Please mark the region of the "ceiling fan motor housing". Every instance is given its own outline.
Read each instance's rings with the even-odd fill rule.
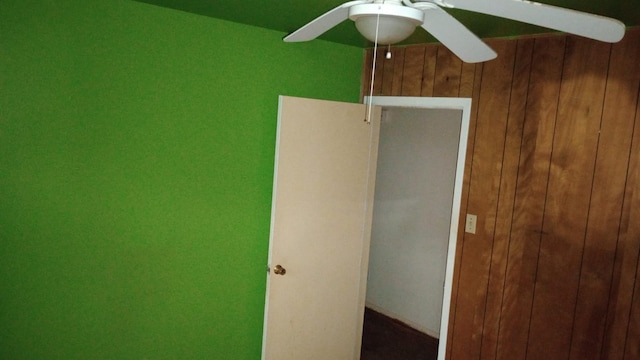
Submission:
[[[393,4],[374,3],[372,4],[362,4],[349,7],[349,18],[355,22],[356,27],[361,34],[370,41],[385,45],[396,43],[406,39],[414,32],[416,27],[420,25],[424,22],[424,12],[416,8]]]

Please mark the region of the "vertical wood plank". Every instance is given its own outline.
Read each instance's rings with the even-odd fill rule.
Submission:
[[[499,329],[499,324],[504,287],[507,259],[507,255],[514,205],[519,161],[525,115],[527,94],[530,74],[534,40],[532,39],[518,41],[510,99],[508,120],[498,200],[497,214],[490,268],[481,351],[481,359],[495,359]]]
[[[462,65],[460,79],[460,84],[457,96],[462,97],[470,98],[473,96],[474,86],[474,80],[476,73],[476,64],[467,63],[463,63]]]
[[[443,47],[438,50],[437,56],[433,92],[433,96],[440,97],[449,97],[458,96],[459,89],[460,85],[462,61],[449,50]]]
[[[640,86],[639,48],[640,38],[636,36],[628,36],[621,42],[613,46],[611,55],[594,178],[581,271],[571,347],[570,359],[579,360],[597,358],[601,352],[610,290],[620,223],[634,124],[638,91],[632,91]]]
[[[640,245],[640,217],[640,96],[637,105],[635,130],[633,134],[633,148],[630,160],[629,173],[627,187],[625,197],[625,204],[624,215],[626,219],[622,224],[621,233],[622,240],[630,245],[627,247],[628,251],[625,257],[631,259],[635,254],[636,262],[635,285],[633,291],[627,294],[632,300],[628,318],[628,324],[625,338],[624,357],[625,360],[640,359],[640,280],[640,265],[638,261]],[[629,266],[629,276],[633,276]],[[630,261],[626,264],[634,262]]]
[[[433,90],[435,78],[435,73],[437,58],[437,53],[444,46],[435,44],[430,44],[425,47],[424,64],[422,79],[421,90],[421,96],[425,97],[429,97],[433,96]]]
[[[393,76],[390,96],[401,96],[404,69],[405,57],[405,49],[396,47],[391,49],[391,54],[393,61],[394,66],[393,69]],[[387,63],[392,59],[386,59]]]
[[[623,359],[632,304],[634,289],[634,284],[637,280],[635,274],[638,267],[638,253],[640,249],[640,229],[638,229],[640,214],[638,210],[640,206],[640,181],[638,173],[638,165],[640,161],[640,110],[636,109],[634,136],[625,190],[622,215],[611,286],[605,334],[603,344],[602,354],[603,358],[615,360]],[[629,51],[633,53],[626,56],[640,58],[640,28],[628,30],[620,46],[629,41]],[[629,77],[640,82],[640,61],[636,61],[636,69]],[[611,81],[622,82],[628,81],[614,77]],[[633,88],[628,88],[629,96],[634,92]],[[636,108],[640,101],[636,97]],[[635,342],[640,342],[636,337]],[[618,65],[612,63],[612,67]],[[639,93],[636,87],[636,95]]]
[[[522,140],[516,191],[508,252],[508,259],[502,303],[502,307],[497,347],[497,359],[512,360],[525,358],[526,348],[538,253],[538,245],[542,230],[542,222],[547,185],[553,134],[556,118],[557,104],[561,78],[565,43],[565,37],[554,37],[535,40]]]
[[[624,215],[626,220],[623,224],[621,234],[625,241],[640,241],[640,132],[640,98],[638,98],[632,155],[630,159],[629,173],[625,201]],[[625,339],[624,359],[628,360],[640,358],[640,280],[640,267],[636,262],[635,284],[634,291],[630,294],[632,298],[631,311],[630,310],[628,329]]]
[[[405,62],[402,77],[402,83],[401,96],[421,96],[421,88],[425,58],[425,46],[421,45],[422,46],[413,46],[405,48]]]
[[[468,205],[468,212],[478,215],[478,223],[475,235],[465,233],[462,242],[460,275],[458,287],[465,290],[458,292],[453,337],[452,359],[466,359],[479,357],[486,296],[486,290],[496,214],[497,198],[502,160],[508,111],[508,104],[515,53],[515,42],[498,42],[493,47],[500,54],[497,59],[484,64],[479,102],[479,111],[477,120]]]
[[[394,79],[390,76],[393,72],[393,63],[386,62],[384,56],[384,51],[377,49],[376,52],[376,75],[373,81],[373,95],[389,95],[389,93],[384,91],[390,87],[390,85]]]
[[[382,80],[381,95],[391,96],[393,88],[395,65],[396,58],[386,59],[385,55],[386,51],[386,47],[384,48],[378,48],[378,61],[382,64],[380,67],[382,71]]]
[[[602,353],[603,357],[616,360],[623,359],[630,359],[629,350],[630,343],[640,344],[640,336],[633,324],[637,319],[637,300],[639,296],[638,287],[639,283],[637,273],[639,267],[638,260],[640,245],[640,185],[640,97],[636,101],[636,109],[634,135],[625,190],[622,215],[611,289],[609,301],[606,330]],[[636,39],[635,57],[640,57],[640,27],[632,30],[628,30],[623,41]],[[640,78],[640,62],[636,62],[636,70],[630,75],[636,79]]]
[[[458,238],[454,263],[454,273],[452,283],[452,290],[449,319],[449,326],[447,339],[452,339],[455,326],[457,296],[459,289],[459,282],[463,243],[465,222],[464,220],[467,212],[469,192],[469,185],[473,160],[478,109],[478,100],[480,95],[483,64],[470,64],[470,66],[464,67],[463,78],[468,77],[472,78],[472,88],[470,94],[461,94],[461,96],[472,97],[469,131],[466,157],[464,170],[463,183],[463,187],[461,196],[460,221],[457,233]],[[446,359],[451,360],[453,341],[447,341]]]
[[[527,358],[543,359],[551,354],[556,358],[567,358],[569,354],[580,267],[583,251],[599,128],[600,124],[610,45],[576,37],[568,37],[559,104],[549,179],[549,190],[546,201],[542,237],[529,336]]]
[[[629,170],[627,178],[627,187],[625,191],[625,196],[623,212],[624,221],[621,224],[621,229],[620,234],[621,240],[631,246],[625,248],[632,251],[627,251],[625,258],[631,258],[635,255],[636,261],[635,286],[633,292],[629,294],[632,299],[631,308],[629,312],[627,330],[625,338],[624,360],[639,359],[640,357],[640,265],[638,261],[640,257],[639,251],[640,247],[640,206],[640,94],[636,106],[636,115],[635,128],[633,134],[633,142],[629,164]],[[640,61],[636,73],[636,78],[640,80]],[[633,263],[631,260],[625,264]],[[622,310],[627,310],[623,305]],[[633,274],[629,274],[628,278]]]
[[[364,56],[362,73],[362,77],[361,84],[362,82],[360,99],[362,103],[365,96],[368,96],[370,92],[371,78],[372,67],[373,61],[373,49],[366,49],[364,52]]]
[[[629,327],[626,338],[626,345],[624,355],[624,360],[634,360],[640,358],[640,295],[640,282],[636,281],[633,297],[632,311],[629,317]],[[640,267],[636,274],[636,278],[640,277]]]
[[[363,94],[363,97],[370,95],[371,88],[372,70],[374,70],[373,65],[375,56],[375,71],[373,81],[373,95],[383,95],[383,91],[384,65],[384,59],[380,57],[384,55],[381,50],[376,51],[374,57],[374,50],[371,48],[366,50],[365,67],[362,72],[366,76],[363,80],[364,85],[362,90]]]

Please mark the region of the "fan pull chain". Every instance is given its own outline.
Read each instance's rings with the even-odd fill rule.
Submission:
[[[370,90],[368,106],[367,112],[364,120],[366,123],[370,124],[371,120],[372,100],[374,84],[375,76],[376,64],[377,56],[378,38],[378,34],[380,18],[380,11],[377,15],[376,28],[374,45],[373,58],[372,69],[370,86]]]

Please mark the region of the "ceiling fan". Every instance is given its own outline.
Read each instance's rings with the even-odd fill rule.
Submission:
[[[314,39],[345,20],[350,19],[355,22],[356,27],[363,36],[376,44],[388,45],[402,41],[412,34],[417,26],[421,26],[462,60],[471,63],[487,61],[495,58],[497,54],[459,21],[447,13],[443,8],[456,8],[515,20],[585,37],[612,43],[621,40],[625,32],[625,25],[620,21],[605,17],[549,5],[520,0],[357,0],[344,3],[325,13],[284,38],[284,42],[300,42]]]

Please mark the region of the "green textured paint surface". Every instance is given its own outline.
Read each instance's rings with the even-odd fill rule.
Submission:
[[[261,344],[278,94],[357,102],[359,97],[362,49],[321,41],[294,45],[281,43],[282,33],[179,12],[132,1],[31,1],[7,0],[0,2],[0,255],[0,359],[259,359]]]
[[[289,33],[294,31],[315,18],[349,0],[245,0],[241,1],[219,0],[136,0],[143,2],[193,13],[266,28]],[[478,36],[482,38],[511,37],[554,32],[548,29],[501,18],[462,10],[445,8],[456,18]],[[640,26],[640,0],[537,0],[537,2],[619,19],[628,26]],[[345,21],[320,37],[329,41],[363,47],[372,46],[357,31],[352,21]],[[411,44],[437,41],[419,27],[413,35],[400,44]]]

